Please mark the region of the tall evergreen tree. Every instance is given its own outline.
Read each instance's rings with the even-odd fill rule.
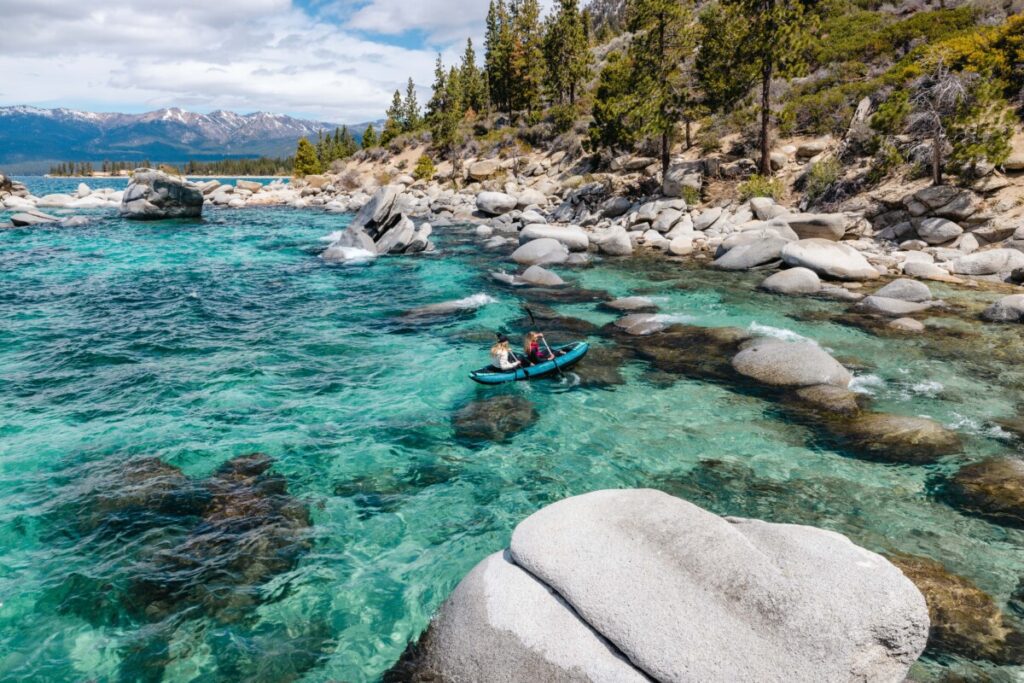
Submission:
[[[293,170],[295,176],[302,177],[319,173],[321,170],[320,162],[317,156],[317,150],[307,138],[304,137],[299,140],[295,156]]]
[[[758,79],[757,67],[746,60],[745,55],[748,25],[738,5],[714,2],[705,5],[699,16],[701,43],[695,63],[696,76],[702,95],[703,104],[712,111],[728,111],[747,95]]]
[[[386,145],[403,132],[404,108],[401,92],[397,89],[394,93],[391,105],[387,111],[385,124],[381,136],[380,141],[382,145]]]
[[[485,47],[485,74],[490,102],[498,109],[511,115],[513,106],[511,97],[512,79],[512,64],[514,41],[508,8],[504,0],[491,0],[486,22]]]
[[[635,35],[629,49],[633,66],[632,89],[643,100],[639,108],[643,132],[660,137],[660,155],[663,174],[667,173],[677,120],[682,117],[687,101],[687,65],[696,47],[696,33],[690,7],[677,0],[634,0],[629,7],[629,28]]]
[[[761,86],[760,159],[760,171],[763,176],[771,176],[770,152],[771,148],[770,130],[771,118],[771,83],[775,76],[788,77],[797,74],[804,65],[803,57],[808,37],[815,27],[818,17],[805,9],[804,3],[799,0],[722,0],[724,4],[733,6],[746,22],[746,32],[741,53],[742,61],[757,70]]]
[[[456,151],[462,140],[460,128],[466,110],[460,72],[456,67],[452,66],[448,73],[440,110],[440,114],[435,120],[432,130],[432,138],[436,147],[453,161],[453,170],[457,170],[458,158]]]
[[[476,54],[473,46],[472,39],[467,39],[467,43],[459,69],[463,104],[467,110],[472,109],[475,113],[483,112],[486,108],[486,87],[484,77],[479,68],[476,61]]]
[[[425,117],[427,125],[433,129],[436,121],[443,111],[446,92],[447,77],[447,73],[440,54],[438,54],[435,64],[434,77],[431,97],[427,104]]]
[[[416,91],[413,79],[409,77],[407,84],[405,98],[402,104],[402,117],[401,122],[403,131],[408,132],[419,128],[422,122],[422,114],[417,99]]]
[[[548,93],[554,102],[563,103],[567,98],[570,104],[575,104],[578,90],[587,76],[589,68],[589,55],[587,35],[584,18],[579,9],[577,0],[560,0],[559,10],[547,20],[544,41],[544,55],[546,66],[545,82]]]
[[[364,132],[362,138],[362,149],[369,149],[377,146],[378,140],[376,132],[373,125],[371,123]]]
[[[540,107],[545,68],[543,47],[544,37],[541,22],[539,0],[512,0],[510,8],[512,35],[511,61],[510,59],[512,90],[509,94],[511,108],[532,112]]]

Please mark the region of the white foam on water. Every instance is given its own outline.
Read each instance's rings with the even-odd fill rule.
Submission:
[[[667,325],[674,324],[686,324],[694,322],[697,318],[695,316],[684,314],[651,314],[650,320],[658,323],[662,323]]]
[[[878,390],[885,386],[885,381],[879,376],[872,374],[855,375],[850,383],[849,388],[853,392],[870,396],[874,396]]]
[[[466,309],[475,309],[493,303],[497,303],[496,299],[484,293],[479,293],[451,302],[452,308]]]
[[[761,324],[757,322],[751,322],[747,329],[753,334],[764,337],[770,337],[785,341],[796,342],[808,342],[817,344],[817,342],[791,330]]]
[[[344,232],[344,229],[339,231],[335,231],[327,235],[320,237],[319,240],[323,242],[334,242],[339,239],[340,239]]]
[[[373,260],[377,257],[376,253],[356,247],[336,247],[331,249],[332,261],[350,264],[366,263]]]
[[[937,396],[946,389],[942,383],[935,381],[923,381],[909,385],[908,389],[913,394],[929,396]]]

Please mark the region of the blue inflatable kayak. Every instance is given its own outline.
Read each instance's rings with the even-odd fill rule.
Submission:
[[[576,364],[585,356],[589,349],[589,344],[585,342],[576,342],[553,349],[556,355],[554,359],[533,365],[508,371],[501,371],[490,365],[470,373],[470,378],[479,383],[489,385],[500,384],[513,381],[531,380],[549,376]]]

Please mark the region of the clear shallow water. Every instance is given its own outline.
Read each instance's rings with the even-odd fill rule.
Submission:
[[[831,320],[839,304],[771,297],[751,291],[756,280],[659,264],[621,263],[570,274],[585,287],[656,296],[664,313],[689,316],[699,325],[752,327],[763,334],[800,335],[816,340],[858,370],[858,386],[874,395],[878,410],[932,417],[964,434],[967,455],[924,467],[882,465],[833,452],[805,427],[787,422],[773,403],[703,381],[659,376],[637,362],[622,367],[625,384],[604,389],[548,381],[487,390],[470,383],[465,374],[486,362],[486,334],[520,317],[520,299],[485,277],[495,258],[477,253],[469,230],[442,229],[439,256],[380,260],[369,266],[330,266],[316,258],[324,237],[348,219],[311,212],[271,209],[210,212],[203,223],[130,224],[108,217],[76,231],[48,228],[0,231],[0,563],[0,680],[374,680],[393,663],[462,576],[484,556],[504,546],[515,523],[538,508],[563,497],[605,487],[652,486],[682,495],[721,514],[739,514],[837,529],[871,549],[923,554],[970,578],[1004,604],[1024,571],[1024,534],[960,514],[928,494],[931,479],[985,455],[1017,452],[1020,446],[991,428],[990,419],[1017,415],[1024,373],[1005,329],[962,341],[884,340]],[[200,480],[234,457],[256,451],[275,458],[274,470],[311,513],[310,545],[294,566],[258,585],[259,602],[234,619],[184,606],[159,622],[132,612],[127,596],[148,549],[174,543],[173,532],[101,536],[74,531],[99,470],[109,481],[125,461],[150,455]],[[536,424],[504,443],[469,445],[455,438],[451,416],[470,401],[502,394],[526,397],[540,413]],[[408,325],[395,318],[408,308],[483,292],[498,300],[477,313],[428,325]],[[571,304],[557,310],[598,323],[613,319],[590,304]],[[965,666],[951,659],[919,666],[923,679]],[[1014,680],[1022,671],[985,666],[999,680]]]

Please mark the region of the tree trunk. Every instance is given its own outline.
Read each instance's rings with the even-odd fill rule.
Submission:
[[[772,77],[772,59],[766,55],[762,68],[761,126],[760,152],[761,150],[760,171],[762,176],[767,177],[772,175],[770,156],[770,89]]]
[[[661,155],[662,177],[663,181],[667,175],[670,163],[670,136],[668,130],[663,130],[661,138]]]
[[[942,173],[942,157],[941,132],[940,128],[936,125],[933,134],[932,176],[933,184],[937,186],[943,184]]]
[[[692,147],[691,120],[688,117],[685,120],[685,136],[686,148],[689,149]]]

